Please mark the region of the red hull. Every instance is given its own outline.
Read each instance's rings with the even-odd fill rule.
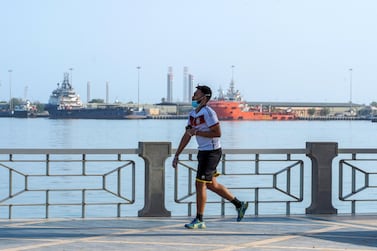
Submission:
[[[231,101],[219,100],[219,101],[215,100],[209,102],[209,106],[217,113],[219,120],[295,120],[296,116],[294,114],[286,112],[263,112],[256,109],[251,109],[253,108],[247,106],[246,102]]]

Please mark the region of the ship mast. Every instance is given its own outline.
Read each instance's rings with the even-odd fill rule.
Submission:
[[[69,82],[69,73],[65,72],[64,75],[64,79],[62,84],[62,88],[65,89],[72,89],[72,87],[70,83]]]
[[[233,94],[234,94],[234,67],[236,66],[233,65],[231,66],[232,70],[232,76],[230,84],[230,93]]]
[[[228,95],[229,100],[241,101],[242,99],[239,91],[237,90],[235,90],[234,79],[234,65],[231,66],[232,70],[232,76],[230,84],[230,87],[227,92],[227,97]]]

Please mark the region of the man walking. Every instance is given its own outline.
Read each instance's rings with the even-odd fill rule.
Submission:
[[[204,210],[207,198],[207,188],[234,204],[238,214],[237,221],[241,221],[244,216],[245,212],[248,207],[248,202],[241,202],[223,185],[217,182],[216,175],[216,169],[222,154],[220,139],[221,135],[221,130],[218,118],[214,110],[207,105],[212,95],[212,91],[208,86],[202,85],[198,85],[192,99],[192,105],[194,109],[190,112],[186,128],[176,152],[172,165],[176,169],[179,159],[179,155],[189,142],[192,136],[195,136],[198,144],[198,164],[196,180],[196,206],[197,212],[196,217],[191,223],[185,224],[186,228],[192,229],[207,228],[203,219]]]

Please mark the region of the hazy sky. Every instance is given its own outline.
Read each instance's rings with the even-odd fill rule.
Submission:
[[[167,96],[166,83],[168,67],[173,67],[174,78],[173,95],[175,101],[183,100],[183,67],[187,66],[190,73],[194,75],[195,83],[206,83],[215,90],[228,88],[234,64],[234,78],[236,86],[247,101],[337,102],[349,102],[352,95],[352,102],[369,104],[377,99],[377,1],[373,0],[132,0],[0,0],[0,100],[9,100],[9,83],[11,78],[13,96],[43,102],[47,102],[51,92],[63,79],[63,72],[72,72],[73,85],[85,102],[87,81],[91,82],[91,98],[105,98],[106,80],[110,88],[110,101],[117,99],[123,102],[137,101],[137,66],[141,66],[140,73],[140,103],[156,103]]]

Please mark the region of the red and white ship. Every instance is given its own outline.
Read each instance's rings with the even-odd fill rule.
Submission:
[[[209,101],[209,105],[217,114],[219,120],[293,120],[297,119],[294,113],[284,110],[264,111],[262,106],[249,106],[246,102],[242,100],[241,95],[239,91],[235,91],[234,86],[234,81],[232,80],[230,84],[230,87],[225,94],[220,88],[219,92],[219,96]]]

